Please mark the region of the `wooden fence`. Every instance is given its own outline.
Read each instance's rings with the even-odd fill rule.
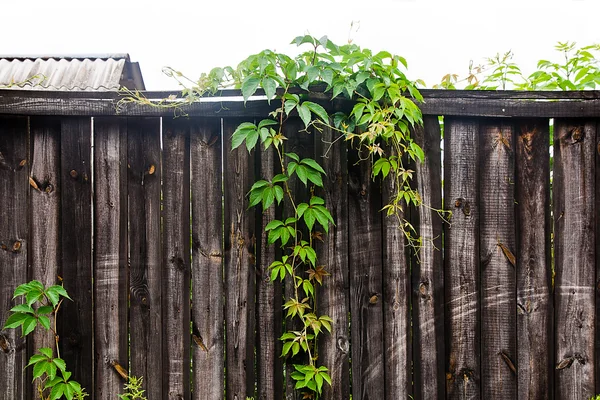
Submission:
[[[600,223],[600,92],[516,93],[425,91],[425,125],[414,134],[426,153],[425,163],[416,165],[415,181],[427,207],[411,210],[409,215],[424,240],[417,259],[406,252],[402,234],[380,211],[391,189],[373,181],[366,162],[356,166],[355,155],[344,146],[334,147],[322,161],[327,174],[323,195],[336,223],[318,247],[319,262],[332,274],[319,292],[318,311],[334,318],[333,333],[320,339],[319,361],[330,367],[334,385],[325,389],[324,399],[391,399],[586,399],[600,391],[600,282],[600,240],[595,239]],[[244,104],[226,99],[187,106],[188,118],[172,118],[172,111],[131,105],[116,112],[117,94],[0,92],[0,311],[0,325],[5,323],[14,287],[33,278],[53,284],[59,275],[74,301],[64,303],[59,316],[61,354],[74,376],[97,399],[115,399],[124,382],[114,369],[117,363],[136,376],[143,376],[149,399],[297,399],[281,357],[282,288],[269,282],[268,268],[277,250],[266,244],[262,228],[276,213],[248,210],[247,192],[254,179],[275,174],[273,154],[265,152],[230,151],[230,137],[238,123],[263,117],[270,106],[261,100]],[[38,335],[24,340],[15,330],[0,331],[0,400],[32,398],[31,370],[23,369],[32,351],[47,340]],[[290,146],[299,154],[321,158],[333,134],[297,135],[299,120],[286,126]],[[335,109],[346,105],[317,94],[312,99]],[[435,210],[443,207],[454,215],[445,223]],[[553,153],[550,149],[550,118],[553,118]],[[443,141],[437,116],[444,116]]]

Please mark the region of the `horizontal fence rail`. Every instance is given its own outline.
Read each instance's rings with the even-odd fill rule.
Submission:
[[[405,211],[423,241],[415,255],[395,223],[381,212],[394,187],[373,179],[369,163],[356,163],[359,155],[342,143],[330,148],[336,134],[329,130],[309,135],[297,133],[304,127],[299,118],[291,118],[286,127],[287,147],[301,156],[319,159],[327,173],[321,193],[336,223],[317,245],[318,261],[332,274],[318,292],[318,312],[334,319],[333,331],[319,339],[319,362],[329,367],[333,385],[324,387],[324,399],[567,399],[588,399],[600,391],[600,337],[599,324],[600,225],[600,93],[424,91],[424,125],[413,130],[415,141],[425,150],[425,162],[414,165],[414,182],[426,206]],[[291,362],[283,363],[279,336],[293,323],[283,318],[282,297],[292,286],[271,283],[269,267],[279,250],[267,244],[264,226],[277,215],[286,214],[286,205],[263,212],[248,208],[247,193],[253,181],[278,174],[273,152],[232,150],[230,138],[237,125],[263,115],[272,107],[263,100],[244,102],[229,99],[240,92],[224,91],[219,99],[183,106],[186,117],[173,118],[173,110],[134,105],[118,108],[119,94],[59,93],[0,90],[0,325],[5,323],[15,287],[33,278],[52,285],[60,278],[73,300],[61,305],[58,328],[62,358],[93,399],[115,399],[124,384],[118,368],[143,378],[148,399],[296,399]],[[33,348],[48,344],[44,334],[21,338],[20,331],[4,330],[0,332],[0,400],[26,400],[36,394],[26,365]],[[348,103],[315,92],[312,99],[332,109],[347,109]],[[165,98],[168,93],[148,92],[151,98]]]

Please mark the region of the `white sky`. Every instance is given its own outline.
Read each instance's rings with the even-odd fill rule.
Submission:
[[[351,37],[356,44],[376,51],[385,50],[404,56],[409,62],[409,78],[423,78],[429,87],[439,82],[442,76],[449,72],[465,76],[471,59],[477,64],[499,52],[511,50],[515,53],[514,61],[527,73],[532,71],[538,59],[559,57],[553,46],[559,41],[576,41],[580,46],[600,42],[600,0],[563,0],[558,2],[538,0],[453,1],[413,0],[298,0],[294,1],[238,0],[157,1],[153,0],[62,0],[21,2],[17,0],[4,0],[0,30],[0,54],[62,54],[129,53],[132,60],[140,63],[147,89],[152,90],[178,89],[176,83],[162,74],[162,66],[170,66],[194,78],[215,66],[234,65],[248,55],[267,48],[292,54],[298,51],[288,43],[296,36],[308,33],[318,37],[326,35],[336,43],[343,44]],[[352,21],[359,24],[359,30],[349,33]]]

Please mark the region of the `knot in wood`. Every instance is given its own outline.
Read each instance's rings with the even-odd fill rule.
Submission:
[[[49,183],[45,188],[44,191],[48,194],[52,193],[54,191],[54,187],[53,185]]]
[[[347,354],[349,350],[349,343],[347,339],[343,336],[338,336],[337,341],[337,347],[342,353]]]
[[[70,175],[73,179],[77,179],[78,175],[78,172],[74,169],[70,171]]]
[[[22,247],[22,242],[19,240],[18,240],[14,242],[12,248],[12,252],[15,253],[20,251]]]

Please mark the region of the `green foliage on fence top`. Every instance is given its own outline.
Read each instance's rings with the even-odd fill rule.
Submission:
[[[328,367],[319,363],[317,340],[323,332],[331,332],[333,321],[326,315],[318,315],[316,309],[316,286],[326,284],[328,266],[320,264],[314,245],[315,239],[327,234],[335,222],[323,198],[317,195],[319,188],[323,188],[326,172],[317,160],[287,151],[285,126],[291,117],[299,117],[305,127],[301,132],[313,133],[331,130],[336,138],[328,146],[347,141],[357,148],[362,160],[372,163],[372,177],[390,180],[391,195],[384,209],[387,215],[394,218],[410,244],[418,247],[418,238],[414,238],[412,226],[403,216],[407,204],[421,205],[420,195],[411,187],[412,171],[404,166],[407,161],[423,162],[424,152],[411,136],[411,129],[422,123],[422,114],[416,102],[423,101],[416,84],[405,77],[406,59],[385,51],[376,53],[353,44],[337,45],[325,36],[319,38],[306,35],[296,37],[292,43],[309,49],[294,57],[268,50],[250,56],[235,67],[217,67],[193,81],[171,68],[166,71],[184,87],[182,93],[187,102],[199,101],[204,96],[226,88],[238,88],[246,102],[261,88],[269,104],[275,102],[275,110],[256,123],[244,122],[237,127],[231,139],[233,148],[243,147],[245,151],[253,151],[260,146],[277,154],[279,172],[272,177],[262,177],[249,188],[249,207],[259,206],[264,210],[286,203],[287,217],[270,220],[264,229],[268,242],[281,247],[281,256],[269,266],[271,281],[293,282],[294,294],[286,299],[283,306],[288,318],[298,320],[296,328],[290,329],[280,337],[283,343],[281,356],[287,358],[303,352],[306,363],[293,365],[295,370],[290,376],[305,398],[319,398],[325,384],[331,384]],[[343,97],[356,102],[350,113],[330,113],[325,107],[309,99],[310,88],[320,84],[331,99]],[[161,107],[180,107],[181,103],[152,103],[137,93],[130,92],[123,102],[134,101]],[[293,179],[298,179],[305,194],[294,193],[290,184]]]
[[[456,74],[446,74],[439,83],[432,88],[449,89],[463,88],[469,90],[496,90],[500,89],[533,90],[591,90],[600,88],[600,60],[596,57],[600,56],[600,44],[578,47],[575,42],[558,42],[555,48],[560,54],[560,61],[540,60],[537,64],[536,70],[528,75],[523,74],[521,68],[511,60],[514,54],[510,51],[503,54],[498,53],[493,57],[487,59],[485,65],[474,66],[472,61],[469,66],[467,77],[461,78]]]

